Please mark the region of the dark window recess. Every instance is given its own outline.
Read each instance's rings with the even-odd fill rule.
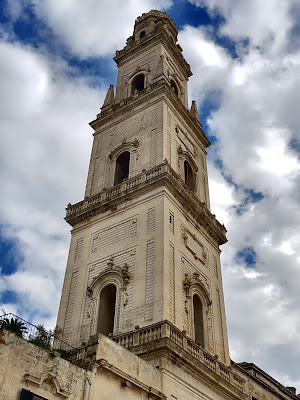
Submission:
[[[46,398],[39,396],[25,389],[22,389],[21,393],[20,400],[47,400]]]
[[[114,183],[115,185],[123,182],[123,180],[128,178],[129,174],[130,153],[131,152],[126,151],[119,155],[116,161],[115,176]]]
[[[171,82],[171,87],[178,98],[178,90],[177,86],[173,80]]]
[[[190,189],[194,192],[195,190],[195,178],[194,173],[190,165],[187,161],[184,161],[184,178],[185,182]]]
[[[101,292],[100,297],[100,301],[98,321],[98,332],[107,336],[111,333],[113,333],[114,325],[115,308],[116,298],[116,285],[110,284],[105,287]]]
[[[144,75],[142,74],[140,74],[134,78],[132,82],[132,92],[133,94],[136,90],[138,92],[144,89]]]
[[[140,39],[144,37],[145,37],[146,33],[143,29],[142,33],[141,31],[139,36],[140,38]]]
[[[202,303],[198,296],[194,294],[193,299],[194,319],[195,340],[196,343],[203,347],[204,347],[204,343],[203,324],[203,316]]]

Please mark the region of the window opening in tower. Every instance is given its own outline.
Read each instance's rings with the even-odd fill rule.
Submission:
[[[173,80],[171,80],[171,87],[173,90],[176,96],[178,97],[178,90],[177,86]]]
[[[138,92],[144,89],[144,75],[142,74],[140,74],[134,78],[132,82],[132,93]]]
[[[110,284],[103,288],[100,295],[100,299],[98,319],[98,323],[97,332],[98,332],[107,336],[111,333],[113,333],[114,327],[115,308],[116,298],[116,285]]]
[[[119,155],[116,161],[115,174],[114,185],[119,184],[123,182],[124,180],[128,178],[129,174],[130,154],[130,152],[126,151]]]
[[[189,163],[185,159],[184,164],[184,178],[185,182],[189,188],[193,191],[195,191],[195,180],[194,173]]]
[[[201,346],[204,347],[203,323],[203,316],[202,303],[198,296],[194,294],[193,298],[193,302],[194,320],[194,324],[195,342]]]

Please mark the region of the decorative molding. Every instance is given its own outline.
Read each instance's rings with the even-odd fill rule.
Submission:
[[[152,398],[162,400],[167,400],[167,396],[162,393],[154,388],[147,385],[135,378],[129,375],[118,368],[108,363],[105,359],[101,359],[96,361],[99,366],[98,369],[111,375],[120,380],[124,382],[128,382],[132,387],[142,392],[147,394],[147,398]]]
[[[63,388],[62,387],[56,373],[53,373],[49,372],[39,376],[34,375],[27,373],[25,373],[24,378],[25,382],[33,383],[34,384],[38,386],[42,385],[42,383],[46,380],[51,381],[51,383],[55,386],[56,392],[58,395],[64,398],[68,398],[72,393],[72,392]]]
[[[124,137],[122,144],[116,147],[114,150],[110,152],[109,157],[110,160],[117,158],[118,155],[127,150],[129,151],[135,148],[137,148],[139,147],[139,143],[138,139],[135,139],[131,142],[127,142],[125,138]]]
[[[175,324],[175,256],[174,247],[173,243],[169,242],[169,305],[170,321]]]
[[[97,328],[100,297],[101,291],[108,285],[112,284],[116,286],[115,320],[114,321],[114,333],[120,332],[124,323],[131,325],[132,298],[133,284],[133,275],[135,260],[135,249],[129,249],[108,258],[101,260],[100,262],[91,264],[89,268],[87,291],[85,302],[82,324],[85,328],[80,335],[80,341],[88,342],[89,337],[97,334]],[[115,258],[122,266],[116,265]]]
[[[124,240],[124,237],[129,238],[134,238],[138,236],[137,225],[138,225],[137,221],[139,217],[135,216],[125,220],[122,220],[116,224],[107,227],[101,230],[97,231],[92,234],[91,243],[91,248],[90,250],[91,254],[95,254],[104,248],[114,245],[119,242]]]
[[[146,271],[145,294],[145,315],[144,317],[145,321],[149,321],[153,319],[153,311],[154,291],[154,287],[155,265],[155,240],[154,239],[147,241],[146,260]]]
[[[245,379],[240,375],[236,373],[229,367],[220,362],[214,354],[206,351],[198,345],[189,337],[168,321],[166,320],[126,333],[115,335],[111,338],[118,344],[129,349],[134,353],[146,360],[155,357],[159,358],[159,354],[164,351],[163,355],[169,358],[170,354],[174,353],[173,361],[183,368],[187,368],[188,374],[195,373],[203,379],[207,379],[217,388],[221,388],[228,393],[228,398],[239,400],[247,400],[247,385]]]
[[[192,156],[195,157],[197,156],[197,149],[193,143],[190,139],[188,134],[182,130],[182,129],[178,123],[176,121],[175,125],[175,129],[177,136],[180,140],[185,146]]]
[[[111,256],[107,263],[107,267],[104,271],[99,274],[97,278],[94,279],[91,285],[87,287],[87,293],[91,298],[94,294],[94,291],[97,286],[101,280],[105,277],[114,275],[115,276],[120,280],[121,284],[121,290],[123,290],[125,294],[124,303],[123,301],[124,307],[127,303],[127,297],[126,292],[127,286],[131,278],[131,274],[129,271],[129,267],[127,263],[126,263],[121,267],[118,266],[114,264],[114,260]]]
[[[206,286],[206,283],[203,278],[197,271],[191,274],[185,273],[183,283],[183,288],[185,295],[184,303],[185,305],[186,321],[188,333],[193,339],[195,334],[194,329],[194,321],[193,300],[193,296],[196,294],[200,298],[202,305],[202,313],[204,333],[204,347],[213,353],[214,351],[214,346],[212,324],[212,312],[211,307],[212,303],[211,298]]]
[[[209,292],[208,291],[202,279],[200,274],[196,272],[194,272],[190,277],[189,274],[185,273],[185,278],[183,282],[183,286],[186,296],[188,300],[191,296],[191,291],[192,287],[199,287],[203,295],[200,297],[205,299],[205,304],[209,307],[212,303]]]
[[[179,158],[181,157],[183,160],[187,160],[190,164],[196,174],[198,171],[198,167],[195,161],[191,156],[190,152],[189,151],[185,151],[183,150],[181,145],[180,145],[177,150]]]
[[[149,186],[155,187],[165,185],[179,200],[183,206],[187,215],[203,228],[208,235],[220,245],[227,242],[226,235],[226,229],[223,225],[219,223],[215,217],[200,200],[198,196],[189,189],[182,179],[168,163],[166,159],[164,163],[131,178],[112,188],[105,189],[100,193],[73,205],[69,204],[66,210],[66,221],[73,226],[81,222],[87,222],[93,217],[110,209],[113,205],[117,205],[124,202],[125,197],[128,200],[134,198],[140,194],[149,191]]]
[[[181,231],[182,239],[183,243],[187,249],[191,252],[195,259],[195,260],[199,260],[202,264],[208,267],[208,251],[204,246],[199,240],[198,237],[191,232],[185,227],[181,224]]]
[[[75,260],[80,259],[82,255],[84,239],[83,236],[81,239],[80,237],[77,241],[75,253]]]

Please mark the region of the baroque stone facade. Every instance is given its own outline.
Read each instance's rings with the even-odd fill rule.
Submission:
[[[118,66],[118,77],[116,91],[110,86],[101,112],[91,124],[95,132],[85,196],[82,202],[68,206],[66,220],[73,226],[70,250],[58,319],[58,324],[64,331],[63,339],[76,347],[88,342],[89,337],[101,331],[101,290],[110,284],[116,286],[115,308],[112,335],[130,332],[137,326],[144,327],[167,319],[190,338],[202,344],[206,350],[226,364],[230,364],[222,287],[221,273],[215,273],[220,267],[220,254],[219,245],[226,242],[226,230],[210,212],[206,159],[206,149],[210,144],[202,129],[195,102],[189,111],[187,107],[187,82],[191,72],[177,42],[177,29],[168,14],[152,11],[137,19],[132,37],[128,39],[124,49],[116,53],[115,60]],[[107,262],[111,259],[120,268],[127,263],[130,279],[125,289],[121,278],[107,271]],[[187,275],[192,283],[187,291]],[[91,296],[90,286],[96,287]],[[194,318],[199,318],[198,328]]]
[[[133,35],[129,37],[123,50],[117,51],[114,59],[118,67],[117,91],[110,85],[101,111],[90,125],[95,131],[85,195],[80,203],[67,205],[66,220],[72,227],[72,237],[57,323],[62,330],[62,339],[77,349],[72,354],[72,363],[61,358],[58,353],[49,354],[24,340],[4,331],[0,331],[0,397],[5,400],[42,398],[50,400],[65,398],[72,400],[117,399],[162,399],[166,400],[193,399],[250,399],[254,400],[297,399],[293,388],[285,388],[253,364],[235,364],[230,360],[228,344],[220,261],[220,246],[226,242],[226,230],[210,211],[206,157],[206,149],[210,144],[202,129],[195,101],[188,110],[187,82],[192,73],[177,42],[177,27],[166,13],[153,10],[136,19]]]

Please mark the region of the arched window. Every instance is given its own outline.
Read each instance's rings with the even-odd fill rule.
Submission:
[[[189,162],[185,160],[184,163],[184,179],[187,186],[194,192],[195,190],[195,175],[192,168],[189,163]]]
[[[135,91],[139,92],[139,91],[143,90],[145,86],[144,85],[144,74],[139,74],[133,79],[132,84],[132,93],[135,93]]]
[[[107,336],[114,331],[115,304],[116,302],[116,286],[113,284],[109,284],[103,288],[100,294],[98,320],[97,328],[97,332]]]
[[[127,179],[129,175],[130,154],[130,152],[128,151],[124,151],[126,152],[121,153],[116,160],[115,173],[114,185],[116,185],[122,183],[124,179]]]
[[[144,37],[146,34],[145,30],[141,31],[139,36],[140,38],[140,39]]]
[[[178,89],[176,84],[172,79],[171,82],[171,87],[178,98]]]
[[[195,294],[193,296],[193,310],[194,316],[193,314],[194,320],[194,328],[195,342],[201,346],[204,347],[204,342],[203,321],[203,312],[202,303],[199,297]]]

